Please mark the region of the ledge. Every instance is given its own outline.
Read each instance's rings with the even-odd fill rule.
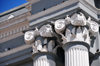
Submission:
[[[11,35],[8,36],[8,37],[1,39],[0,40],[0,45],[2,43],[10,40],[23,35],[23,33],[21,32]]]
[[[87,2],[82,0],[68,0],[70,1],[66,1],[62,3],[48,9],[44,11],[42,11],[33,15],[29,17],[28,18],[29,22],[30,20],[30,26],[37,25],[35,24],[42,23],[44,21],[48,20],[52,18],[53,19],[56,17],[60,17],[60,16],[65,14],[66,13],[70,13],[70,11],[76,12],[73,10],[77,10],[76,11],[80,9],[85,12],[85,15],[89,15],[89,16],[93,17],[93,19],[99,22],[98,13],[98,9],[91,5]]]
[[[16,48],[6,52],[0,54],[0,65],[4,65],[3,66],[15,63],[23,60],[24,59],[33,57],[32,56],[31,51],[32,49],[30,45],[23,45],[23,46]]]
[[[67,12],[73,10],[77,8],[78,0],[68,0],[70,1],[65,1],[65,2],[58,5],[50,8],[44,11],[42,11],[33,15],[29,17],[28,18],[29,21],[31,22],[30,25],[31,26],[38,23],[42,22],[43,21],[57,16]],[[66,11],[64,8],[66,8],[67,7]],[[61,11],[59,11],[60,9]],[[75,7],[74,8],[74,6],[75,6]],[[73,8],[70,8],[71,7]],[[62,9],[63,9],[64,10],[62,10]],[[68,10],[67,11],[67,9],[68,9]],[[42,21],[41,21],[41,20],[42,20]]]

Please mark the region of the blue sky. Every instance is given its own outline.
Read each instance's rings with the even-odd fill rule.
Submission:
[[[8,10],[18,6],[23,4],[27,2],[26,0],[0,0],[0,13],[2,13]]]

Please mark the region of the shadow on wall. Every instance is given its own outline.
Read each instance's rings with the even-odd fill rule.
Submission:
[[[24,36],[23,35],[18,37],[17,37],[13,39],[6,42],[0,43],[0,51],[1,53],[12,49],[20,46],[25,44],[24,40]]]
[[[94,0],[94,1],[96,8],[100,9],[100,0]]]

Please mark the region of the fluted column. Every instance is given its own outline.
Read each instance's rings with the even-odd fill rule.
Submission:
[[[79,44],[72,45],[74,44],[72,43],[73,44],[69,44],[64,46],[65,54],[65,66],[89,66],[89,59],[88,50],[86,46]]]
[[[40,53],[36,54],[33,58],[33,66],[56,66],[55,57],[53,55],[45,53]]]

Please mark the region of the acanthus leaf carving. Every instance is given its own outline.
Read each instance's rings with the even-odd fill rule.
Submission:
[[[81,28],[82,27],[78,27],[76,31],[76,37],[74,41],[84,41],[83,34]]]
[[[38,53],[38,51],[43,52],[53,52],[55,48],[54,49],[56,41],[60,44],[61,42],[61,44],[65,44],[69,42],[76,42],[74,41],[80,42],[84,42],[90,45],[90,34],[91,32],[94,36],[94,33],[98,32],[99,28],[98,28],[99,26],[96,22],[92,21],[91,18],[86,19],[86,18],[83,13],[79,13],[81,14],[75,14],[71,16],[71,18],[67,15],[65,19],[59,19],[51,22],[51,24],[47,24],[40,27],[40,29],[37,29],[37,28],[33,31],[27,31],[25,34],[25,39],[26,43],[32,44],[31,43],[33,42],[34,47],[37,47],[34,49],[36,49]],[[51,39],[55,37],[61,39],[59,40],[54,40],[56,39],[52,40],[54,39]],[[37,40],[37,38],[38,38],[41,37],[43,38]],[[28,38],[30,39],[26,39],[26,37]],[[28,33],[30,34],[27,34]]]
[[[44,25],[39,29],[40,35],[40,36],[45,37],[53,37],[53,33],[52,26],[49,24],[45,25]]]
[[[52,52],[55,46],[55,41],[53,40],[51,40],[49,41],[47,47],[48,45],[48,51],[51,52]]]
[[[67,35],[65,35],[67,39],[67,42],[69,42],[71,38],[71,31],[68,29],[66,29],[66,33],[65,34]]]
[[[42,49],[42,42],[40,40],[36,40],[35,42],[35,46],[37,49],[37,50],[41,51]]]
[[[71,24],[75,26],[85,26],[86,24],[86,19],[83,13],[79,13],[81,14],[75,14],[70,18],[72,19]]]
[[[90,41],[89,30],[88,32],[87,28],[84,27],[82,30],[83,30],[83,33],[84,41],[90,45]]]
[[[66,25],[70,24],[72,20],[71,19],[68,14],[65,19],[66,21]]]

